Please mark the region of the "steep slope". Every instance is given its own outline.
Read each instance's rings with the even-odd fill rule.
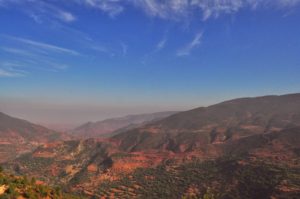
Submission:
[[[300,125],[300,93],[280,96],[266,96],[262,97],[237,99],[228,101],[208,107],[204,107],[176,114],[156,122],[144,126],[140,128],[133,129],[115,136],[112,138],[120,143],[121,148],[128,151],[153,150],[170,150],[176,152],[181,152],[191,150],[195,148],[204,148],[211,143],[217,144],[247,136],[272,131],[278,131],[284,128]]]
[[[73,183],[70,181],[79,181],[83,182],[86,174],[87,169],[90,165],[94,165],[96,168],[101,166],[102,169],[110,165],[110,158],[109,156],[114,150],[111,143],[105,143],[92,139],[88,139],[79,141],[79,140],[56,142],[45,144],[40,146],[31,153],[26,154],[13,161],[13,168],[20,174],[25,173],[29,175],[38,177],[39,179],[43,179],[50,182],[63,183]]]
[[[262,134],[256,134],[216,145],[211,143],[206,147],[214,147],[219,152],[219,156],[214,158],[209,157],[203,158],[202,154],[195,154],[191,152],[183,154],[184,160],[177,159],[181,154],[161,162],[160,166],[154,167],[141,167],[133,171],[130,175],[118,180],[102,182],[99,187],[99,195],[105,196],[116,195],[121,198],[129,196],[132,198],[216,198],[221,199],[236,198],[241,199],[264,198],[278,198],[287,199],[300,197],[300,126]],[[193,157],[188,159],[192,153]]]
[[[68,199],[75,199],[84,198],[78,196],[67,194],[63,192],[62,191],[60,187],[50,187],[41,183],[40,181],[36,181],[34,177],[29,180],[27,176],[15,176],[11,174],[8,173],[1,168],[0,169],[0,198],[24,199],[45,198],[53,198]]]
[[[282,162],[287,162],[291,160],[294,160],[300,157],[300,127],[294,127],[290,128],[284,129],[280,131],[272,132],[250,136],[236,140],[232,140],[227,142],[223,145],[220,146],[224,155],[231,156],[231,155],[238,156],[252,157],[264,159],[269,159],[273,161]],[[293,161],[290,162],[293,163]]]
[[[278,197],[283,198],[290,198],[300,196],[300,127],[294,127],[278,131],[253,135],[219,144],[207,144],[207,148],[213,149],[218,153],[213,155],[200,153],[196,150],[182,153],[151,152],[131,152],[127,153],[119,150],[116,143],[100,140],[90,139],[82,141],[72,141],[58,142],[41,146],[32,153],[24,155],[10,163],[5,165],[20,174],[26,174],[47,182],[51,184],[61,184],[75,191],[81,191],[90,196],[98,197],[103,196],[110,197],[114,195],[118,198],[180,198],[195,194],[199,198],[203,198],[205,194],[215,194],[216,198],[262,198]]]
[[[12,117],[0,112],[0,162],[4,162],[13,158],[22,153],[30,151],[37,146],[42,143],[48,142],[60,139],[66,138],[61,134],[52,130],[46,128],[39,125],[36,125],[24,120],[19,119]]]
[[[178,112],[174,112],[170,111],[171,112],[161,112],[148,114],[130,115],[123,117],[107,119],[102,121],[94,122],[89,122],[78,127],[73,130],[70,131],[71,135],[76,136],[80,138],[87,138],[108,137],[111,133],[116,134],[117,134],[126,130],[128,130],[133,128],[138,127],[149,122],[152,122],[169,116]]]

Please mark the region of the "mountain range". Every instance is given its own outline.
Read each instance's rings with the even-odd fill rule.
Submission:
[[[138,127],[154,121],[162,119],[178,112],[173,111],[170,111],[168,112],[162,112],[146,114],[130,115],[129,115],[122,117],[107,119],[102,121],[92,122],[88,122],[70,131],[70,135],[78,137],[80,138],[107,137]]]
[[[108,120],[107,124],[117,127],[120,122],[125,128],[112,136],[106,137],[101,137],[96,133],[89,134],[95,138],[70,140],[44,139],[48,142],[41,142],[34,150],[4,164],[5,168],[19,175],[30,175],[50,184],[60,184],[69,192],[82,194],[88,197],[125,198],[247,198],[297,198],[300,194],[300,93],[278,96],[267,96],[251,98],[244,98],[227,101],[207,107],[197,108],[189,111],[174,113],[168,113],[160,118],[148,115],[140,117],[134,116]],[[19,134],[30,139],[24,130],[26,126],[16,125],[21,128]],[[53,133],[40,128],[44,130],[40,133],[47,138]],[[131,128],[132,121],[139,121],[138,125]],[[13,120],[18,123],[30,125],[22,120]],[[105,122],[99,122],[102,129]],[[13,128],[6,128],[5,133]],[[15,124],[6,122],[5,124]]]
[[[201,148],[205,149],[207,145],[223,143],[232,140],[256,134],[260,134],[273,131],[280,131],[282,129],[300,125],[300,93],[280,96],[269,96],[250,98],[244,98],[227,101],[207,107],[203,107],[175,114],[161,120],[117,135],[112,138],[118,140],[122,149],[128,151],[136,151],[149,149],[162,150],[170,150],[176,152],[192,151],[195,148]]]
[[[98,132],[90,134],[92,138],[86,139],[78,138],[70,140],[52,139],[57,133],[43,129],[37,146],[29,152],[3,164],[6,169],[17,174],[33,176],[42,181],[52,185],[61,185],[66,190],[93,198],[218,198],[222,199],[237,198],[243,199],[262,198],[300,198],[300,93],[278,96],[268,96],[236,99],[227,101],[214,105],[176,113],[169,113],[160,118],[156,117],[145,121],[144,116],[139,120],[137,115],[133,118],[107,120],[114,125],[118,123],[126,124],[124,130],[117,131],[111,130],[112,135],[107,137],[98,136]],[[13,126],[18,126],[22,129],[13,129],[30,143],[33,137],[27,135],[23,128],[30,124],[22,120],[14,120],[10,123],[5,120],[6,130],[2,130],[2,136],[9,135]],[[141,121],[137,125],[130,126],[127,121]]]

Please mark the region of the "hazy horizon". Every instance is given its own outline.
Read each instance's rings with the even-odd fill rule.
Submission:
[[[76,0],[72,1],[28,1],[0,0],[0,23],[2,27],[0,33],[0,111],[38,123],[75,125],[90,121],[95,121],[124,115],[165,111],[180,111],[213,104],[225,100],[242,97],[292,93],[300,92],[300,59],[299,55],[300,49],[300,1],[279,0],[253,1],[243,0],[213,1],[159,1],[155,0],[141,1]]]
[[[232,98],[220,99],[216,101],[204,102],[198,105],[183,106],[165,107],[166,108],[154,106],[142,107],[121,107],[115,105],[111,107],[106,107],[94,105],[95,106],[80,104],[53,104],[49,103],[47,104],[38,102],[22,100],[16,100],[0,99],[0,111],[6,114],[33,122],[37,124],[45,125],[47,127],[55,129],[63,129],[65,130],[74,128],[87,122],[93,122],[130,115],[146,114],[159,112],[174,111],[185,111],[200,107],[204,107],[216,104],[221,102],[238,98],[251,97],[257,97],[271,95],[284,95],[298,93],[300,92],[295,92],[291,93],[273,93],[249,96],[236,96]]]

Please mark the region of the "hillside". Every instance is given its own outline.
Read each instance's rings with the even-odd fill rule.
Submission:
[[[13,158],[20,154],[30,151],[40,144],[57,140],[64,139],[68,139],[65,135],[46,128],[39,125],[36,125],[24,120],[12,117],[0,112],[0,162],[4,162]]]
[[[262,134],[258,134],[239,139],[240,140],[232,140],[223,145],[221,145],[221,149],[224,154],[228,156],[233,156],[231,155],[239,156],[243,156],[259,158],[265,159],[267,158],[273,161],[277,161],[278,163],[283,162],[287,162],[291,160],[296,160],[300,155],[300,127],[292,127],[294,128],[289,128],[279,131],[266,133]]]
[[[147,123],[162,119],[178,112],[170,111],[168,112],[162,112],[147,114],[130,115],[123,117],[107,119],[102,121],[94,122],[89,122],[78,127],[70,131],[70,135],[76,136],[80,138],[90,138],[105,137],[109,137],[111,133],[113,135],[114,135],[127,130],[138,127]]]
[[[299,154],[300,148],[300,127],[294,127],[280,131],[254,135],[216,145],[209,144],[208,148],[216,153],[204,153],[195,149],[194,151],[174,154],[169,152],[132,152],[126,153],[119,149],[117,143],[100,140],[90,139],[83,141],[69,141],[43,145],[30,154],[24,155],[5,166],[20,174],[26,174],[51,184],[60,184],[71,190],[84,193],[88,196],[112,196],[126,198],[180,198],[194,195],[201,199],[206,195],[214,194],[214,198],[251,198],[255,195],[259,198],[270,198],[271,196],[285,198],[300,196],[300,158]]]
[[[59,199],[57,198],[64,199],[75,199],[84,198],[82,197],[64,193],[61,188],[62,187],[55,186],[57,187],[50,187],[44,184],[40,181],[38,181],[34,178],[28,179],[28,177],[26,176],[16,176],[3,171],[2,167],[0,167],[0,198],[23,199],[47,199]]]
[[[222,159],[202,161],[196,160],[179,164],[168,163],[152,168],[140,168],[135,170],[132,174],[118,180],[103,182],[99,187],[98,195],[109,197],[113,195],[117,198],[161,198],[163,199],[176,198],[224,199],[239,199],[268,198],[295,199],[300,197],[300,169],[283,165],[278,165],[270,162],[258,161],[246,161],[235,158],[224,158]]]
[[[83,193],[88,197],[127,198],[208,198],[226,199],[279,198],[300,198],[300,94],[279,96],[270,96],[232,100],[211,106],[175,114],[161,120],[155,121],[119,134],[111,138],[92,138],[84,140],[60,141],[42,144],[33,151],[5,164],[6,168],[18,174],[26,174],[50,184],[61,185],[72,192]]]
[[[107,143],[98,141],[94,139],[88,139],[86,140],[81,140],[63,141],[46,144],[39,146],[36,150],[32,152],[22,156],[13,161],[13,167],[15,171],[20,174],[29,174],[38,178],[49,182],[64,183],[68,183],[73,180],[80,177],[85,171],[89,165],[101,165],[103,170],[106,164],[110,165],[110,154],[115,150],[111,143]]]
[[[285,128],[300,125],[300,94],[290,94],[292,95],[274,96],[268,96],[252,98],[246,98],[231,100],[207,107],[203,107],[184,112],[177,113],[159,121],[119,134],[113,137],[120,145],[123,150],[131,151],[152,150],[170,150],[174,152],[182,152],[191,150],[198,148],[206,149],[208,144],[218,144],[256,134],[260,134],[271,131],[278,131]]]

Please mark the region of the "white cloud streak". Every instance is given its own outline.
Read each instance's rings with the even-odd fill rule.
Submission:
[[[148,15],[153,17],[157,17],[165,19],[178,20],[182,20],[187,19],[192,16],[199,14],[202,16],[202,20],[207,20],[211,18],[216,18],[224,14],[233,14],[244,8],[255,9],[260,7],[265,8],[274,8],[274,6],[280,8],[284,8],[298,5],[300,2],[300,0],[76,0],[76,1],[97,9],[109,14],[111,16],[115,16],[123,12],[128,4],[129,5],[133,6],[143,11]]]
[[[78,2],[82,3],[90,7],[94,8],[99,9],[108,14],[109,14],[110,17],[114,17],[122,12],[124,9],[122,2],[124,2],[125,1],[115,0],[80,0],[76,2]]]
[[[176,56],[186,56],[190,54],[193,49],[197,47],[201,44],[201,40],[203,36],[203,32],[198,32],[200,33],[197,33],[192,41],[187,44],[182,48],[178,50],[176,54],[178,55]]]
[[[40,23],[51,20],[57,20],[68,23],[72,22],[76,20],[76,18],[72,13],[61,8],[56,6],[48,1],[40,0],[3,0],[1,1],[0,2],[0,6],[7,7],[5,8],[13,7],[23,12],[33,19],[35,22]]]
[[[167,37],[165,36],[157,43],[156,47],[156,51],[158,51],[162,50],[165,46],[167,42]]]
[[[259,8],[272,9],[276,8],[283,9],[300,5],[300,0],[67,0],[63,0],[68,4],[73,3],[79,5],[84,5],[87,7],[97,9],[107,14],[111,17],[115,17],[125,11],[128,6],[134,7],[142,11],[152,17],[156,17],[164,19],[181,21],[195,17],[201,16],[203,21],[213,18],[217,18],[222,15],[236,13],[242,9],[248,8],[254,10]],[[26,12],[30,17],[38,23],[41,23],[45,19],[54,19],[69,23],[75,21],[77,17],[70,12],[54,5],[55,1],[35,0],[0,0],[0,6],[7,7],[14,6],[21,10]]]
[[[28,51],[16,48],[6,47],[2,47],[1,49],[6,52],[18,55],[27,57],[31,57],[35,56],[34,54]]]
[[[76,20],[76,17],[72,14],[68,12],[64,11],[61,11],[61,9],[58,13],[57,17],[63,21],[66,22],[72,22]]]
[[[23,38],[10,36],[4,36],[6,37],[14,40],[17,41],[33,46],[46,50],[58,53],[62,53],[72,55],[80,55],[77,51],[61,47],[54,45],[41,42],[36,41]],[[8,50],[13,50],[11,49],[5,49]],[[21,51],[18,52],[21,53]],[[15,52],[17,52],[16,50]]]
[[[6,35],[0,35],[3,38],[9,43],[9,47],[6,46],[0,47],[1,51],[7,54],[5,62],[0,63],[1,77],[12,77],[27,76],[29,71],[35,70],[39,70],[55,72],[63,71],[69,68],[69,65],[65,63],[60,63],[61,61],[57,56],[65,55],[68,56],[76,56],[80,54],[77,51],[50,44],[12,36]]]
[[[0,67],[0,77],[15,77],[19,75],[17,73],[13,73],[2,69]]]
[[[0,68],[0,77],[19,77],[24,75],[19,73],[18,73],[5,70]]]

